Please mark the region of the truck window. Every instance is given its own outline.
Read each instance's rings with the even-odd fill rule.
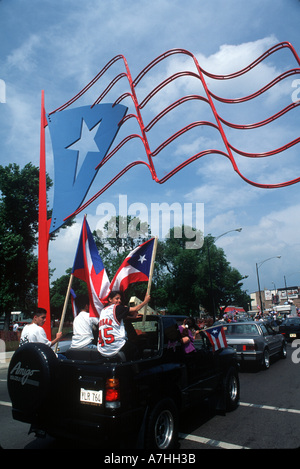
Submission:
[[[128,340],[133,341],[138,347],[141,353],[141,356],[145,358],[155,355],[159,350],[159,323],[155,317],[149,315],[144,322],[141,318],[136,318],[132,320],[126,321],[127,324],[125,325],[127,332]]]
[[[211,345],[208,338],[205,333],[201,332],[199,335],[198,333],[194,342],[195,349],[198,350],[204,349],[206,350],[211,348]]]

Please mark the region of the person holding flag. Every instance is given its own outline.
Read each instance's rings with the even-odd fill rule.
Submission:
[[[136,347],[132,342],[128,341],[124,320],[129,317],[136,317],[139,310],[145,306],[150,300],[150,295],[146,293],[144,301],[133,307],[123,306],[122,304],[121,291],[111,291],[108,297],[108,305],[102,310],[99,323],[99,331],[98,350],[100,354],[106,357],[112,357],[120,352],[124,352],[126,360],[133,360],[138,358],[138,351]]]
[[[107,298],[108,306],[102,310],[99,323],[99,330],[98,351],[104,356],[111,357],[123,351],[127,360],[138,358],[137,351],[135,345],[128,340],[124,322],[127,317],[135,317],[138,311],[148,304],[151,298],[149,294],[153,270],[157,242],[157,238],[153,238],[143,243],[128,254],[116,273],[110,285],[110,292]],[[148,288],[144,300],[139,304],[133,307],[122,306],[122,293],[127,289],[130,284],[141,281],[148,281]]]

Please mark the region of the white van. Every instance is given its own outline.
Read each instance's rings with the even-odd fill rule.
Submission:
[[[297,316],[296,306],[293,304],[286,304],[282,305],[274,306],[273,310],[277,313],[281,315],[288,316]]]

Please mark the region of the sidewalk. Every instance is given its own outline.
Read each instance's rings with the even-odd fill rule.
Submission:
[[[0,355],[0,369],[4,369],[8,368],[11,358],[14,353],[14,351],[10,351],[12,352],[1,352]]]

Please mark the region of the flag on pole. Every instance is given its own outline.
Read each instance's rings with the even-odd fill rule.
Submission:
[[[205,330],[204,331],[210,342],[213,348],[213,352],[221,348],[226,348],[227,346],[227,342],[223,326],[215,326],[217,327],[212,327]]]
[[[80,237],[72,271],[73,276],[82,280],[87,284],[90,302],[89,312],[91,317],[99,317],[103,306],[103,304],[100,299],[106,296],[109,291],[109,280],[101,258],[99,254],[91,232],[88,224],[85,217],[84,218]]]
[[[116,290],[125,291],[131,283],[139,282],[144,281],[148,281],[150,273],[155,238],[151,238],[151,239],[145,242],[133,250],[125,259],[117,271],[110,285],[110,290]]]

